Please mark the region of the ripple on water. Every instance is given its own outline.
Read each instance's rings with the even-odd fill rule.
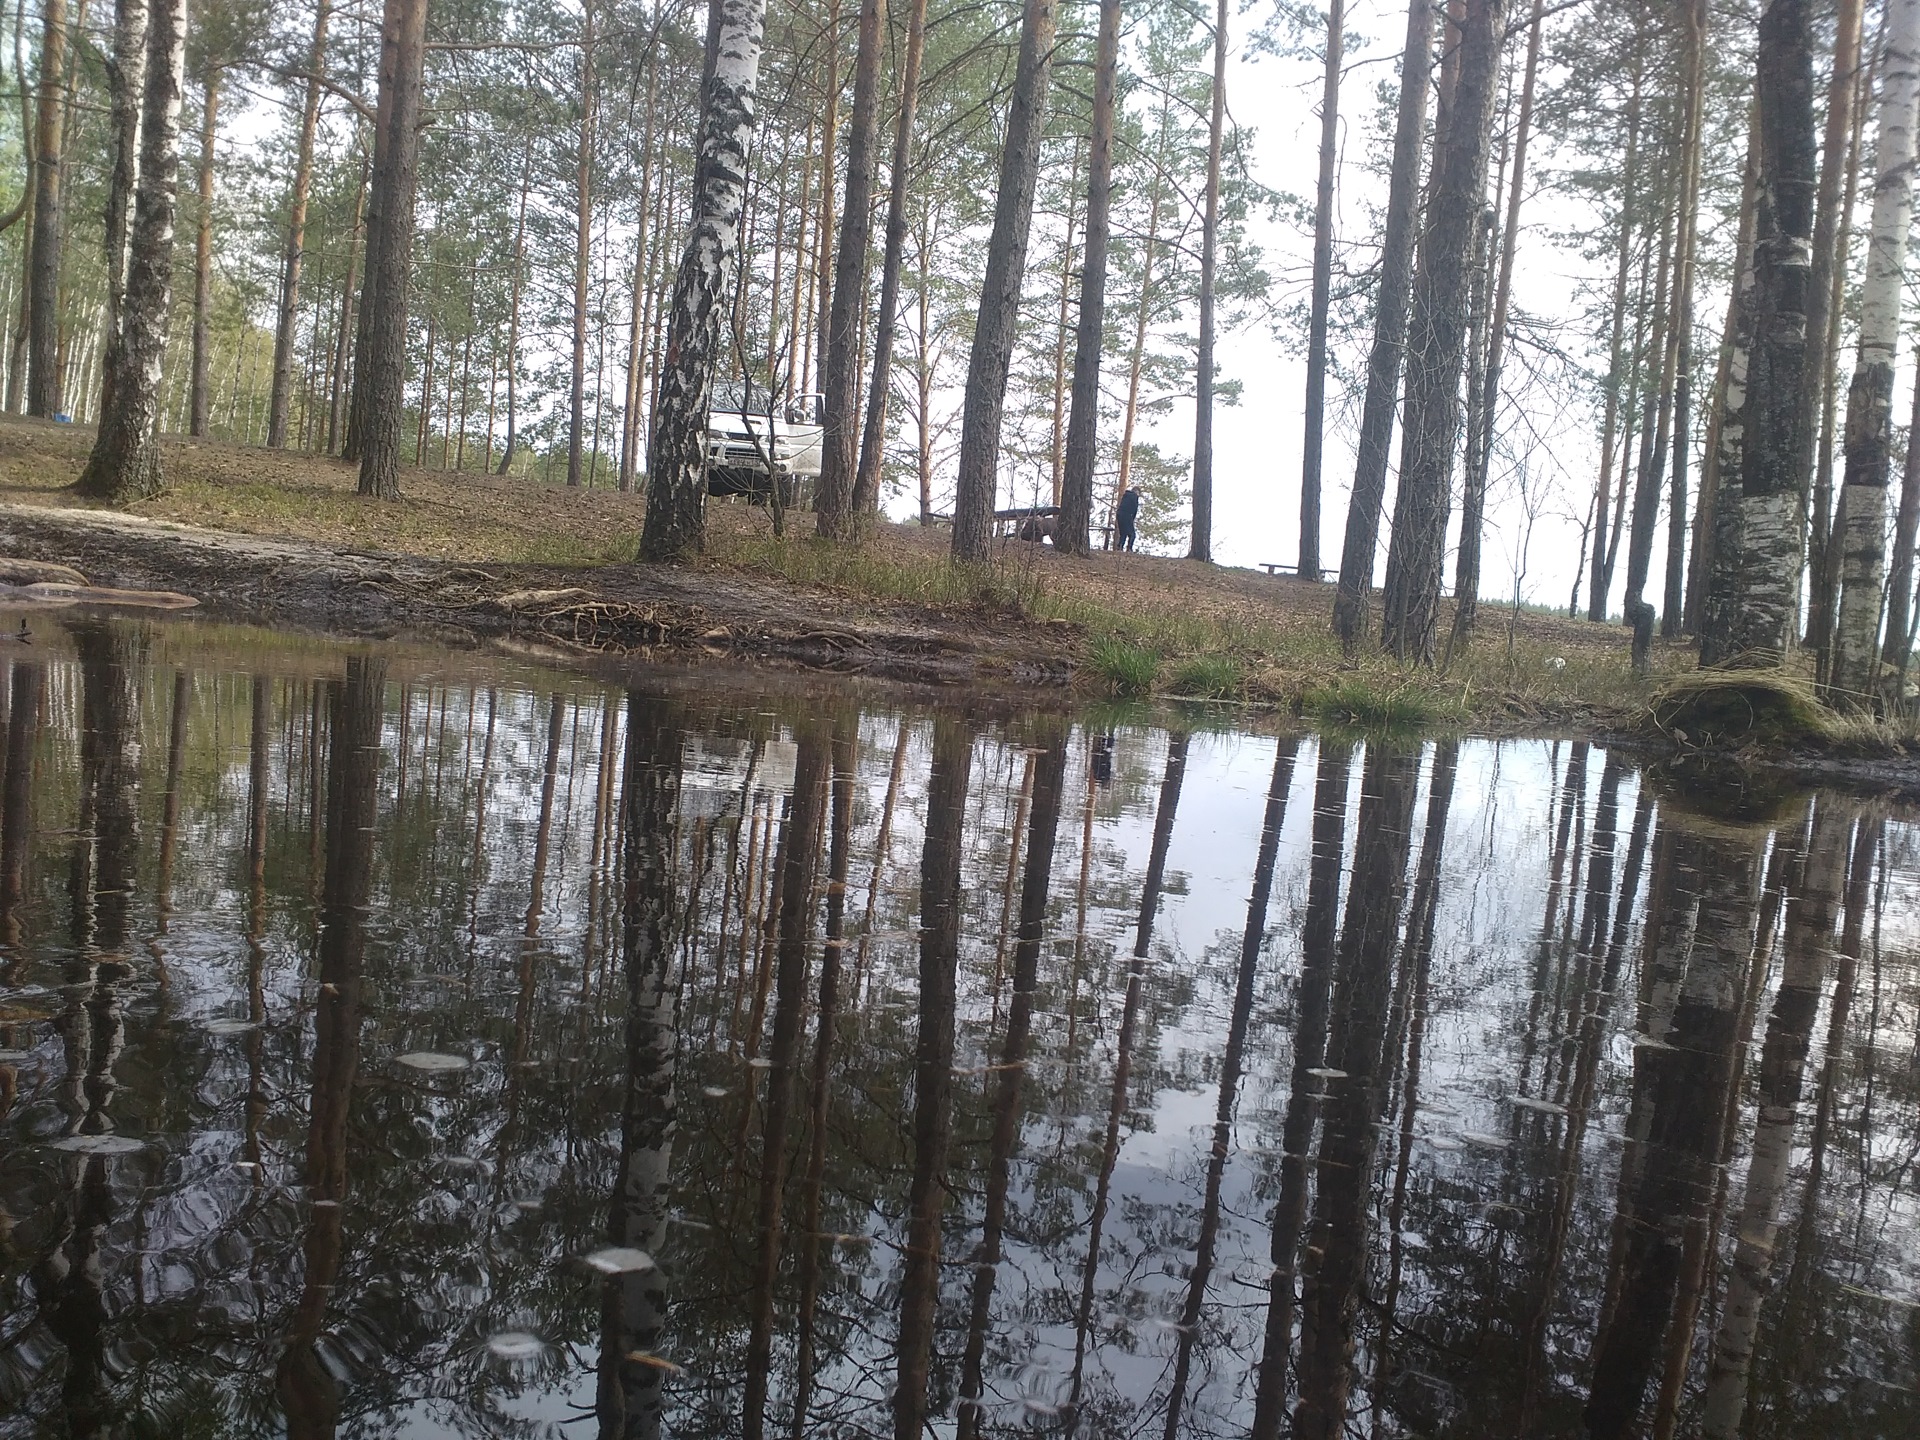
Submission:
[[[396,1063],[419,1071],[431,1073],[451,1073],[466,1070],[472,1062],[464,1056],[439,1052],[417,1051],[403,1054],[397,1057]]]

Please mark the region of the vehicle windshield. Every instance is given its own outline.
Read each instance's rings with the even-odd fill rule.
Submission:
[[[716,414],[733,414],[764,415],[768,412],[771,398],[766,387],[750,380],[731,380],[716,383],[712,392],[711,409]]]

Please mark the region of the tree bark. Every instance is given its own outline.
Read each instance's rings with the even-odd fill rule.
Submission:
[[[219,104],[220,70],[210,64],[204,82],[198,177],[198,211],[196,237],[189,417],[189,434],[198,439],[207,435],[210,350],[211,264],[212,258],[212,210],[214,194],[214,147]]]
[[[834,281],[828,318],[822,380],[825,404],[822,464],[816,499],[816,532],[827,540],[848,538],[849,524],[857,522],[857,503],[860,318],[866,287],[874,173],[878,140],[880,73],[887,0],[862,0],[859,19],[845,191],[835,252]]]
[[[329,381],[329,399],[326,448],[331,454],[339,444],[343,449],[351,419],[349,411],[351,403],[349,364],[351,357],[351,340],[356,328],[356,263],[360,261],[364,237],[365,206],[371,160],[363,149],[360,170],[354,189],[354,214],[349,236],[346,263],[340,289],[339,311]]]
[[[1597,480],[1588,613],[1591,623],[1605,622],[1612,574],[1610,557],[1608,511],[1615,446],[1624,427],[1621,392],[1624,376],[1623,338],[1635,223],[1634,206],[1638,179],[1642,73],[1639,51],[1636,45],[1632,86],[1628,104],[1615,268],[1600,464]]]
[[[40,62],[38,113],[35,126],[36,153],[34,210],[28,288],[27,414],[49,418],[60,410],[60,268],[64,230],[63,195],[66,62],[66,0],[43,0],[43,35]]]
[[[857,474],[854,481],[852,505],[856,513],[874,510],[878,507],[885,446],[885,430],[903,259],[908,223],[906,218],[912,141],[924,48],[926,0],[911,0],[892,158],[879,307],[875,321],[873,357]],[[922,495],[922,524],[926,523],[927,497]],[[776,312],[780,301],[776,292],[771,305]]]
[[[1407,35],[1403,50],[1395,136],[1379,281],[1364,401],[1332,623],[1344,651],[1351,656],[1367,631],[1368,594],[1372,583],[1407,326],[1416,241],[1422,149],[1431,66],[1433,0],[1409,0]]]
[[[576,245],[574,269],[567,472],[567,487],[578,488],[582,482],[582,461],[585,425],[585,394],[587,313],[591,252],[592,195],[592,164],[595,122],[595,88],[593,6],[590,0],[583,6],[581,77],[581,111],[575,169]]]
[[[1878,698],[1888,489],[1892,438],[1893,373],[1898,341],[1904,266],[1912,220],[1916,106],[1920,101],[1920,0],[1888,0],[1876,151],[1877,172],[1866,273],[1862,288],[1858,360],[1849,391],[1845,435],[1845,473],[1835,526],[1840,538],[1839,594],[1827,688],[1828,699],[1871,708]]]
[[[623,493],[632,491],[638,468],[638,445],[642,429],[641,411],[643,390],[646,301],[649,294],[649,224],[659,225],[658,217],[649,213],[653,180],[659,71],[658,59],[650,53],[647,63],[647,98],[641,144],[641,165],[632,286],[631,320],[627,361],[618,486]],[[777,297],[771,309],[778,315]]]
[[[295,332],[304,257],[306,220],[325,64],[325,50],[332,0],[316,0],[315,21],[308,61],[309,74],[305,94],[289,213],[276,327],[267,439],[269,449],[285,446],[290,405]]]
[[[951,546],[953,558],[980,562],[988,557],[992,515],[997,497],[1000,437],[1041,148],[1056,17],[1055,0],[1025,0],[1017,63],[1000,166],[994,222],[989,242],[964,399]]]
[[[835,174],[841,86],[839,67],[840,0],[827,0],[827,13],[822,34],[822,81],[821,174],[818,215],[815,230],[815,262],[809,278],[813,288],[811,313],[812,341],[805,359],[814,366],[812,388],[824,388],[829,330],[833,260]]]
[[[1459,427],[1459,386],[1464,350],[1472,239],[1484,188],[1488,138],[1504,24],[1505,0],[1468,0],[1462,29],[1459,69],[1444,145],[1437,151],[1409,330],[1409,351],[1417,360],[1409,369],[1407,417],[1383,605],[1382,646],[1398,658],[1431,665],[1448,517],[1451,462]]]
[[[517,214],[510,284],[509,326],[506,362],[506,431],[496,473],[503,476],[509,474],[517,437],[517,399],[518,359],[524,274],[524,249],[527,207],[531,176],[531,141],[523,152],[519,203]]]
[[[1701,140],[1705,105],[1704,45],[1707,22],[1705,0],[1693,0],[1685,9],[1684,73],[1686,77],[1685,116],[1682,158],[1684,179],[1681,200],[1674,325],[1673,443],[1661,631],[1664,638],[1677,638],[1683,627],[1685,604],[1688,466],[1692,443],[1691,397],[1694,281],[1698,243],[1699,194],[1702,172]]]
[[[1320,581],[1321,482],[1333,235],[1333,204],[1338,143],[1338,103],[1343,45],[1343,0],[1329,0],[1321,113],[1321,134],[1316,194],[1306,386],[1298,575],[1302,580]]]
[[[1910,424],[1909,439],[1896,518],[1887,592],[1885,636],[1881,653],[1883,662],[1903,668],[1908,652],[1911,609],[1914,593],[1916,536],[1920,531],[1920,385],[1915,386],[1915,411]]]
[[[738,238],[746,185],[747,155],[756,119],[757,81],[764,26],[765,0],[718,0],[717,34],[705,98],[695,179],[696,205],[692,228],[674,285],[665,359],[649,440],[648,497],[639,558],[655,562],[678,558],[704,548],[705,423],[714,372],[721,358],[721,326]]]
[[[1198,341],[1195,368],[1195,438],[1192,471],[1191,521],[1188,558],[1210,563],[1213,497],[1213,413],[1215,334],[1215,279],[1217,264],[1220,199],[1220,178],[1224,125],[1228,0],[1217,0],[1213,37],[1213,70],[1198,304]]]
[[[1732,558],[1728,659],[1735,664],[1766,667],[1783,662],[1796,629],[1811,428],[1811,398],[1803,379],[1809,356],[1807,321],[1815,179],[1811,57],[1813,21],[1810,0],[1770,0],[1760,17],[1758,59],[1762,207],[1755,242],[1755,324],[1745,395],[1747,416],[1740,480],[1738,554]]]
[[[1484,462],[1490,450],[1491,400],[1486,362],[1493,257],[1491,251],[1496,213],[1491,207],[1484,211],[1475,232],[1466,342],[1465,427],[1462,486],[1462,518],[1456,557],[1454,594],[1455,608],[1443,663],[1450,664],[1456,648],[1463,652],[1470,647],[1477,614],[1486,474]]]
[[[108,190],[105,220],[105,247],[107,290],[106,326],[109,346],[120,331],[125,294],[132,199],[137,181],[148,21],[147,0],[118,0],[113,49],[107,63],[114,162]],[[109,385],[103,380],[102,411],[111,403]]]
[[[158,437],[161,372],[167,350],[177,201],[179,116],[182,93],[186,30],[186,0],[154,0],[149,17],[138,184],[134,195],[127,283],[121,330],[111,339],[107,360],[113,371],[112,408],[102,414],[94,447],[76,488],[85,496],[121,503],[158,494],[162,483]]]
[[[357,365],[357,386],[365,395],[358,494],[397,500],[407,349],[407,308],[417,171],[427,0],[387,0],[382,27],[381,105],[387,134],[376,160],[369,216],[365,282],[362,289],[363,347]]]

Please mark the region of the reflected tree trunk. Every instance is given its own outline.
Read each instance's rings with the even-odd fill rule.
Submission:
[[[9,678],[9,709],[3,777],[0,781],[0,948],[0,975],[10,980],[20,958],[20,908],[25,894],[27,865],[32,846],[32,795],[40,711],[45,685],[45,669],[37,664],[14,661]]]
[[[927,1394],[937,1306],[947,1159],[951,1132],[952,1064],[955,1044],[956,990],[961,901],[960,874],[973,734],[963,717],[942,711],[935,715],[921,874],[918,1031],[914,1065],[913,1159],[907,1210],[907,1241],[901,1264],[900,1321],[897,1342],[893,1418],[894,1440],[920,1440],[927,1413]]]
[[[1386,1086],[1383,1064],[1396,948],[1406,876],[1418,754],[1369,741],[1363,777],[1353,873],[1339,945],[1326,1069],[1344,1073],[1327,1076],[1327,1112],[1318,1161],[1313,1237],[1301,1302],[1302,1340],[1294,1434],[1304,1440],[1335,1440],[1344,1434],[1361,1288],[1367,1265],[1371,1223],[1369,1198],[1375,1146]]]
[[[1728,1092],[1727,1072],[1734,1059],[1739,1002],[1753,949],[1758,906],[1757,859],[1766,832],[1717,820],[1667,819],[1672,873],[1656,900],[1667,912],[1658,916],[1657,946],[1690,939],[1673,1005],[1671,1027],[1635,1048],[1636,1088],[1647,1096],[1645,1139],[1628,1145],[1639,1152],[1628,1208],[1623,1211],[1608,1289],[1615,1298],[1596,1338],[1591,1389],[1584,1414],[1594,1440],[1634,1433],[1646,1391],[1666,1340],[1685,1262],[1689,1231],[1702,1225],[1713,1194]]]
[[[994,1069],[997,1085],[982,1238],[973,1255],[974,1276],[967,1344],[963,1358],[957,1436],[966,1440],[979,1434],[983,1360],[1005,1224],[1012,1155],[1019,1139],[1022,1089],[1066,764],[1065,734],[1055,734],[1038,753],[1033,770],[1031,830],[1025,858],[1007,1027],[1000,1059]]]
[[[620,946],[626,978],[626,1081],[622,1100],[620,1161],[610,1202],[606,1242],[656,1255],[665,1241],[671,1189],[671,1158],[677,1123],[677,1073],[682,972],[674,963],[674,945],[681,919],[674,839],[683,741],[678,711],[659,701],[630,691],[621,803],[624,834]],[[653,1363],[667,1320],[667,1287],[657,1265],[606,1277],[602,1295],[602,1331],[595,1406],[601,1440],[652,1440],[660,1434],[666,1369]]]
[[[1266,933],[1266,922],[1280,834],[1284,824],[1298,741],[1289,737],[1278,742],[1242,937],[1233,1006],[1221,1066],[1219,1091],[1196,1252],[1182,1311],[1171,1391],[1163,1431],[1166,1440],[1177,1440],[1201,1314],[1213,1266],[1219,1228],[1224,1174],[1230,1149],[1234,1111],[1253,1003],[1256,972]]]
[[[1352,752],[1351,744],[1321,738],[1314,800],[1308,893],[1301,934],[1301,966],[1289,1096],[1283,1124],[1280,1186],[1273,1217],[1269,1311],[1257,1379],[1252,1433],[1256,1440],[1278,1437],[1287,1408],[1288,1370],[1297,1300],[1297,1255],[1306,1217],[1309,1151],[1322,1089],[1312,1071],[1324,1066]]]
[[[322,1357],[319,1344],[344,1255],[343,1214],[349,1183],[348,1127],[357,1064],[366,921],[373,876],[373,834],[377,813],[385,682],[385,662],[358,656],[348,658],[345,681],[332,694],[325,864],[320,911],[312,1089],[304,1175],[310,1215],[303,1243],[304,1272],[300,1295],[274,1379],[292,1440],[316,1440],[336,1434],[344,1399],[339,1379]]]
[[[780,848],[774,977],[774,1010],[765,1068],[767,1081],[755,1232],[757,1240],[742,1417],[745,1440],[757,1440],[763,1435],[773,1336],[773,1291],[784,1244],[782,1209],[794,1072],[800,1048],[818,848],[830,757],[827,735],[814,725],[799,734],[790,813]]]

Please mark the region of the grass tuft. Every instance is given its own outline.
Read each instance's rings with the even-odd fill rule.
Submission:
[[[1241,662],[1230,656],[1214,654],[1193,657],[1183,662],[1174,672],[1171,682],[1171,692],[1177,695],[1210,698],[1240,698],[1247,686]]]
[[[1403,731],[1417,729],[1435,722],[1441,715],[1431,696],[1404,683],[1395,685],[1381,685],[1368,678],[1349,676],[1308,692],[1303,699],[1302,710],[1324,723],[1374,731]]]
[[[1115,636],[1100,636],[1093,641],[1088,658],[1088,669],[1105,683],[1112,694],[1142,698],[1151,693],[1160,668],[1160,657],[1157,652]]]
[[[1778,670],[1706,669],[1674,676],[1651,698],[1646,723],[1663,738],[1693,748],[1720,749],[1748,747],[1781,748],[1833,739],[1835,718],[1821,703],[1810,680]]]

